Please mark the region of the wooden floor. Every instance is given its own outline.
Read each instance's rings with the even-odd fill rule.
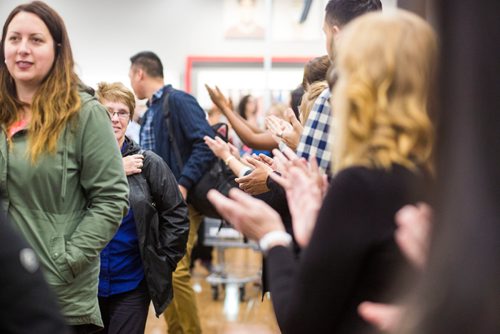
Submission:
[[[247,333],[255,334],[280,333],[273,311],[271,302],[267,294],[261,302],[261,291],[259,283],[250,282],[245,284],[244,301],[239,303],[239,286],[228,284],[224,287],[218,285],[219,296],[217,300],[213,300],[212,285],[207,282],[208,271],[197,262],[193,271],[192,283],[194,289],[197,293],[197,298],[199,313],[202,329],[204,334]],[[228,248],[223,251],[225,267],[224,272],[231,277],[244,279],[251,276],[259,275],[261,267],[261,254],[250,249]],[[146,326],[145,334],[160,334],[167,333],[167,326],[163,317],[156,318],[151,305]],[[221,263],[217,254],[221,254],[221,250],[214,250],[214,261],[216,265]],[[215,268],[221,269],[220,265]]]

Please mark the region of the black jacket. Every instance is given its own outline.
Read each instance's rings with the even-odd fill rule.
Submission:
[[[0,213],[0,320],[0,333],[25,334],[31,333],[48,334],[56,333],[67,334],[71,332],[67,326],[61,312],[55,295],[45,281],[40,268],[40,263],[34,252],[25,240],[12,228],[11,224],[4,215],[4,213]]]
[[[189,230],[189,224],[187,206],[181,195],[175,177],[163,159],[151,151],[144,151],[140,149],[139,145],[126,137],[127,149],[122,155],[126,156],[141,153],[145,156],[142,173],[128,176],[130,191],[129,200],[136,224],[142,261],[148,290],[156,312],[157,318],[164,311],[171,301],[173,296],[172,285],[172,273],[175,269],[178,262],[184,257]]]

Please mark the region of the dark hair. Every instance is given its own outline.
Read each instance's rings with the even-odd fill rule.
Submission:
[[[323,56],[314,58],[309,61],[304,67],[303,81],[302,85],[305,91],[307,90],[307,86],[317,81],[322,81],[326,80],[326,75],[329,67],[331,63],[327,54]]]
[[[146,72],[147,75],[153,78],[163,78],[163,67],[162,63],[160,59],[154,52],[148,51],[143,51],[138,53],[130,58],[131,64],[139,67]]]
[[[299,107],[302,101],[302,97],[303,97],[305,91],[302,84],[295,89],[291,91],[291,99],[290,101],[291,107],[296,117],[296,118],[300,120],[300,116]]]
[[[382,4],[380,0],[330,0],[325,8],[325,19],[329,25],[343,26],[355,18],[361,15],[369,12],[378,10],[382,10]]]
[[[238,113],[245,119],[247,119],[246,114],[246,105],[248,101],[251,97],[251,95],[244,95],[239,102],[237,109]]]

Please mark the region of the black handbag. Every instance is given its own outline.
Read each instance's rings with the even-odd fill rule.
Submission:
[[[213,218],[222,219],[215,208],[207,198],[207,194],[210,189],[215,189],[227,196],[230,189],[237,186],[234,173],[228,168],[222,160],[217,158],[212,164],[201,178],[188,192],[187,202],[193,206],[198,211],[205,216]],[[168,93],[167,91],[163,104],[163,109],[164,117],[168,132],[170,142],[176,156],[177,163],[182,171],[183,164],[170,121],[170,114],[168,100]],[[228,125],[225,123],[218,123],[211,126],[217,136],[228,143]]]

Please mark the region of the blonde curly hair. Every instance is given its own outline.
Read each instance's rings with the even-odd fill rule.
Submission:
[[[420,166],[432,172],[432,159],[434,143],[434,131],[428,112],[428,95],[433,76],[437,54],[437,43],[436,36],[430,25],[416,15],[400,10],[387,13],[371,13],[354,20],[344,30],[339,44],[337,58],[338,80],[333,90],[332,105],[336,115],[334,119],[336,132],[331,139],[334,144],[334,171],[355,165],[388,169],[395,163],[414,170]]]

